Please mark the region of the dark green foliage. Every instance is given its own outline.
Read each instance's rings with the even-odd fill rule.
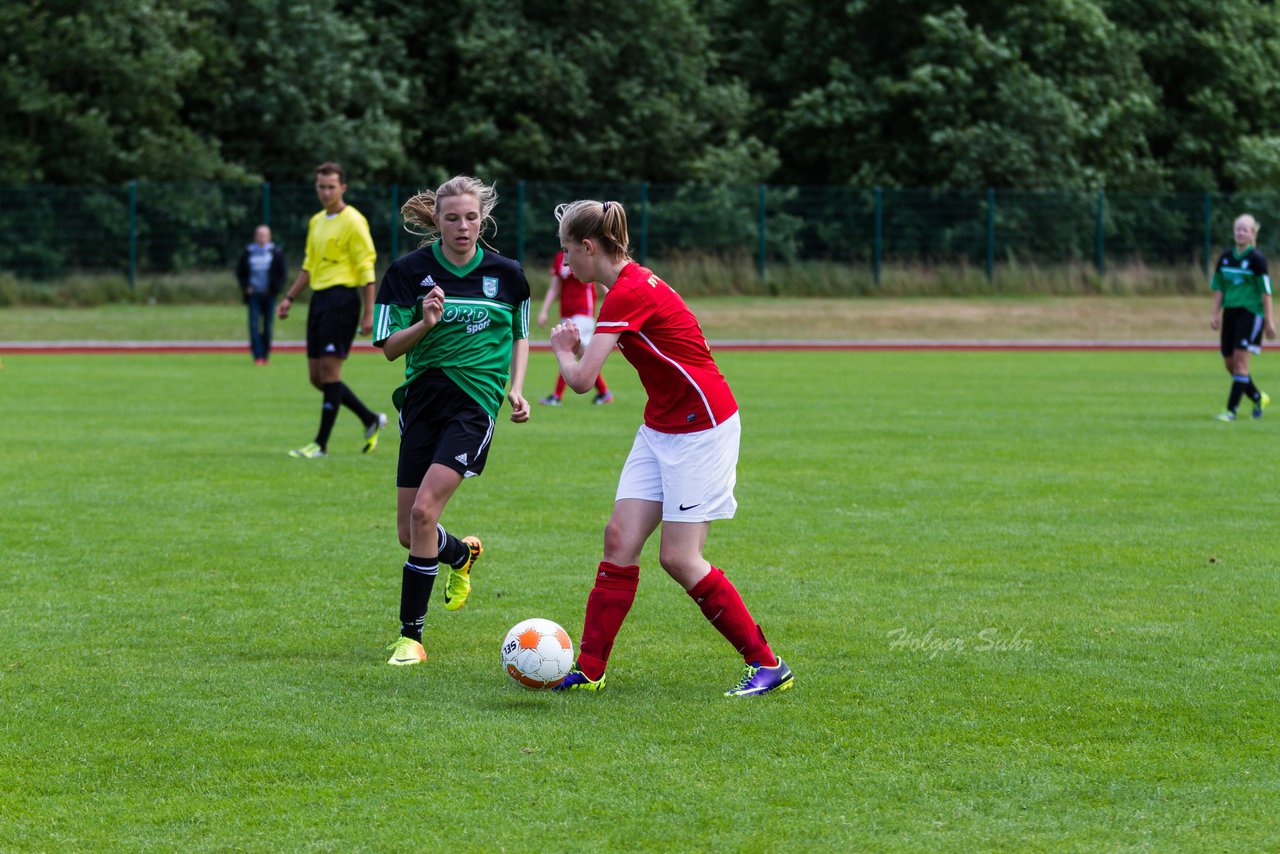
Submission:
[[[1276,67],[1280,64],[1280,12],[1274,4],[1252,0],[1183,0],[1155,3],[1145,0],[1116,0],[1103,4],[1117,25],[1134,33],[1144,73],[1155,89],[1159,107],[1146,132],[1150,148],[1167,177],[1166,186],[1187,189],[1221,186],[1247,190],[1275,187],[1280,175],[1280,132],[1274,107],[1277,91]]]
[[[735,36],[726,47],[731,69],[751,79],[769,123],[759,125],[765,142],[774,145],[796,180],[906,186],[1045,187],[1130,186],[1150,182],[1157,171],[1143,136],[1158,105],[1135,52],[1137,35],[1112,23],[1099,3],[1076,0],[999,3],[891,2],[883,0],[844,3],[844,15],[831,15],[824,5],[745,0],[728,4],[726,20],[753,20],[753,33]]]
[[[222,157],[218,137],[201,133],[185,113],[186,95],[204,84],[205,51],[227,50],[227,34],[208,30],[208,23],[193,12],[204,5],[197,1],[123,4],[100,0],[77,2],[38,2],[33,0],[0,6],[0,35],[8,57],[0,67],[0,98],[5,114],[0,124],[0,182],[99,183],[146,177],[159,179],[234,178],[251,171]]]
[[[1280,64],[1280,8],[1257,0],[972,0],[863,0],[818,4],[796,0],[641,0],[625,4],[517,0],[497,5],[395,0],[304,0],[300,2],[177,0],[128,4],[26,1],[0,6],[0,34],[9,56],[0,66],[0,184],[248,179],[297,184],[321,160],[338,159],[356,182],[412,179],[430,187],[451,174],[468,171],[507,184],[519,179],[733,184],[772,183],[1089,190],[1254,190],[1280,182],[1280,123],[1273,108]]]

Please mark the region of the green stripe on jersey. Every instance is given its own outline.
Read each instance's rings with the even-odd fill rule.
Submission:
[[[509,378],[513,339],[528,336],[529,299],[517,307],[486,299],[452,297],[446,298],[441,319],[406,356],[406,381],[392,393],[397,410],[401,407],[409,384],[427,370],[438,368],[495,418],[504,398],[506,384]],[[411,306],[377,304],[375,318],[375,340],[382,341],[395,330],[406,328],[421,320],[421,302]]]
[[[1264,298],[1270,296],[1272,292],[1267,259],[1252,245],[1242,251],[1233,248],[1223,253],[1218,260],[1211,282],[1212,290],[1222,292],[1222,308],[1241,308],[1257,315],[1265,315]]]
[[[1269,275],[1264,274],[1260,275],[1253,271],[1238,268],[1220,267],[1215,273],[1211,285],[1212,289],[1223,293],[1223,308],[1244,308],[1258,315],[1265,315],[1264,295],[1271,296],[1272,290]]]

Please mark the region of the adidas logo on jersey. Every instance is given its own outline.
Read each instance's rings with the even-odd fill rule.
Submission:
[[[458,455],[454,458],[463,465],[466,466],[468,463],[468,458],[465,452]]]
[[[420,286],[426,288],[430,288],[435,287],[436,283],[434,281],[433,277],[429,274],[420,282]]]

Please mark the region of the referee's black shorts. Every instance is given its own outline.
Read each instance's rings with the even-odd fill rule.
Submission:
[[[1226,358],[1236,350],[1247,350],[1255,354],[1261,351],[1265,317],[1255,314],[1246,308],[1224,308],[1221,329],[1220,353]]]
[[[345,360],[348,356],[359,324],[362,302],[361,288],[355,287],[336,286],[313,292],[309,309],[307,325],[307,355],[310,360],[332,355]]]
[[[436,463],[449,467],[465,478],[481,475],[485,466],[494,428],[494,420],[481,406],[438,369],[433,369],[416,378],[408,388],[400,413],[401,440],[396,485],[403,488],[420,487],[429,467]]]

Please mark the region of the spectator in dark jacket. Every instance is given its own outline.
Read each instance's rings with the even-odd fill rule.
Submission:
[[[266,365],[270,354],[276,299],[286,278],[286,263],[282,250],[271,241],[271,229],[265,224],[256,228],[254,241],[246,246],[237,264],[236,274],[248,311],[249,338],[251,351],[256,365]]]

